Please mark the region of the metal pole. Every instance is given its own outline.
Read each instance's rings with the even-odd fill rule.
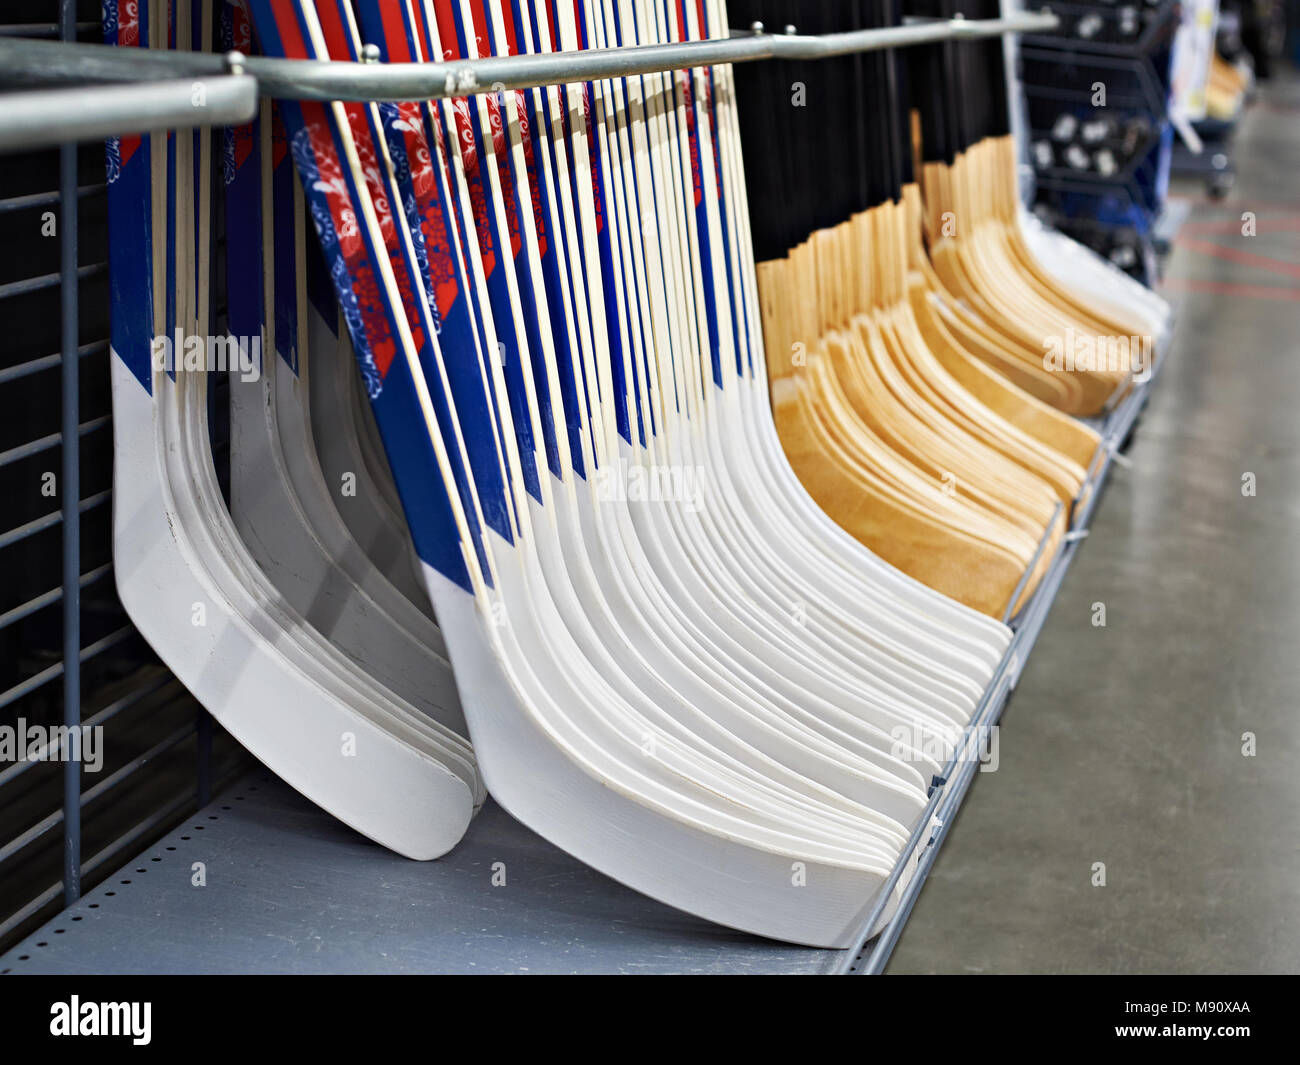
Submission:
[[[900,26],[815,36],[762,33],[761,27],[727,38],[604,49],[491,57],[447,62],[374,64],[238,56],[238,66],[257,80],[260,94],[274,98],[376,102],[433,99],[625,77],[706,66],[775,58],[809,60],[947,40],[971,40],[1015,32],[1042,32],[1060,24],[1055,14],[1025,14],[999,19],[957,19],[910,23]],[[230,59],[224,56],[117,48],[103,45],[79,44],[72,48],[53,42],[0,42],[0,80],[25,85],[159,80],[220,75],[232,69]]]
[[[159,129],[180,129],[247,122],[257,111],[257,84],[248,76],[218,75],[212,77],[53,89],[5,94],[0,112],[0,150],[27,150],[76,140],[96,140]],[[71,199],[76,204],[75,187]]]
[[[207,707],[200,704],[196,711],[196,803],[201,810],[211,801],[212,785],[213,718]],[[214,237],[207,242],[206,276],[210,279],[218,276],[217,241],[214,236],[220,231],[221,220],[218,216],[218,205],[222,200],[213,189],[208,198],[208,232]],[[206,398],[208,413],[208,435],[211,444],[213,428],[217,423],[217,397],[213,383],[219,376],[210,372],[207,376]],[[221,324],[218,320],[216,296],[206,302],[207,319],[202,325],[210,335],[216,335]],[[201,136],[211,137],[211,130],[203,130]]]
[[[1044,552],[1052,529],[1055,525],[1056,520],[1063,510],[1063,503],[1058,501],[1049,522],[1034,554],[1026,567],[1012,593],[1001,620],[1005,624],[1009,624],[1012,619],[1012,612],[1033,572]]]
[[[81,638],[79,423],[78,205],[77,144],[67,142],[60,147],[60,213],[62,398],[61,489],[63,540],[62,576],[63,592],[63,722],[70,734],[81,726],[80,660]],[[64,752],[64,842],[63,889],[65,906],[76,902],[81,892],[81,782],[80,741]],[[76,0],[59,0],[59,33],[62,41],[76,41]]]

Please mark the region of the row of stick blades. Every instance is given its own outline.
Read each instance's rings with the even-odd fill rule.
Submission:
[[[1092,293],[1072,290],[1039,266],[1019,231],[1014,147],[1007,132],[1006,89],[1000,40],[943,44],[855,57],[830,77],[821,63],[737,69],[756,245],[769,253],[758,269],[773,407],[785,451],[810,492],[835,520],[874,552],[928,585],[994,618],[1013,615],[1029,600],[1049,565],[1083,494],[1099,436],[1071,415],[1098,415],[1130,386],[1132,365],[1098,367],[1082,358],[1051,366],[1049,356],[1085,337],[1108,358],[1117,346],[1139,358],[1153,357],[1156,328],[1147,317],[1097,303]],[[898,24],[896,4],[756,3],[739,5],[745,16],[829,32]],[[918,4],[909,15],[989,17],[977,5]],[[810,204],[796,220],[762,205]]]
[[[120,252],[113,346],[117,459],[115,539],[124,604],[164,659],[231,732],[294,787],[370,837],[410,857],[434,857],[457,843],[487,790],[516,818],[579,859],[650,896],[728,926],[798,943],[843,947],[893,916],[915,864],[899,867],[910,839],[925,828],[930,784],[954,759],[1012,638],[999,617],[1025,600],[1063,531],[1098,436],[1015,380],[989,354],[1016,355],[970,300],[945,288],[913,155],[907,71],[894,55],[868,54],[814,66],[769,64],[782,89],[724,67],[382,106],[284,99],[222,143],[229,332],[262,338],[262,379],[231,386],[240,439],[227,512],[206,449],[206,376],[156,370],[146,350],[191,292],[207,290],[207,257],[172,239],[202,207],[211,173],[158,134],[127,152],[109,194],[115,240],[149,249],[144,268]],[[229,42],[272,57],[359,62],[364,40],[393,63],[725,38],[742,5],[636,0],[223,0],[220,12],[197,0],[194,24],[229,23]],[[743,16],[816,33],[898,21],[889,9],[777,4]],[[375,510],[401,508],[410,541],[362,517],[337,489],[353,465]],[[1104,273],[1092,269],[1088,298],[1157,313]],[[112,27],[119,45],[175,42],[158,2],[143,33]],[[948,238],[974,257],[1033,250],[959,230]],[[980,135],[944,164],[951,170],[991,139]],[[207,605],[204,627],[182,624],[197,600]],[[185,312],[184,328],[203,332],[205,314]],[[347,400],[354,382],[368,414]]]
[[[377,841],[411,858],[436,858],[459,841],[485,796],[440,634],[431,619],[422,580],[410,574],[408,527],[395,513],[383,524],[385,455],[365,443],[367,408],[348,401],[359,371],[349,349],[328,326],[338,313],[328,276],[320,299],[320,276],[306,242],[315,240],[286,140],[267,102],[257,122],[223,131],[162,131],[113,141],[109,148],[109,249],[113,279],[114,555],[119,594],[132,619],[173,672],[240,742],[299,790]],[[122,4],[106,9],[105,38],[120,47],[206,51],[253,50],[249,23],[242,5],[201,0],[192,4]],[[211,443],[209,388],[215,372],[229,375],[231,403],[229,499],[223,493]],[[359,495],[369,508],[370,522],[346,504]]]

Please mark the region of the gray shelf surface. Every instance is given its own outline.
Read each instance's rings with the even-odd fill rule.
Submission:
[[[279,973],[729,973],[814,974],[832,972],[846,962],[847,952],[794,947],[727,930],[653,901],[592,870],[536,835],[489,800],[459,846],[439,861],[415,862],[398,857],[353,832],[266,772],[246,778],[2,957],[0,974]],[[194,862],[205,863],[206,887],[192,886]],[[494,863],[504,863],[505,886],[492,886]]]
[[[366,840],[263,770],[239,784],[0,958],[0,974],[425,973],[828,974],[882,971],[974,774],[956,778],[946,822],[928,843],[917,830],[918,852],[931,848],[884,936],[855,951],[800,948],[729,930],[660,904],[596,872],[527,829],[490,800],[455,850],[436,862],[405,860]],[[1065,542],[1016,625],[1016,635],[987,694],[990,724],[997,722],[1081,541]],[[1150,392],[1144,381],[1096,425],[1103,438],[1089,499],[1074,517],[1074,528],[1086,530],[1118,447],[1132,429]],[[206,886],[192,884],[195,862],[203,862]],[[494,887],[493,876],[503,870],[506,883]]]

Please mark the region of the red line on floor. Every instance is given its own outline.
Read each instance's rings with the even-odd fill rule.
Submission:
[[[1300,203],[1272,201],[1253,199],[1238,199],[1220,200],[1207,197],[1181,196],[1175,198],[1190,203],[1197,213],[1221,211],[1231,211],[1252,210],[1256,211],[1273,210],[1293,214],[1300,210]]]
[[[1175,242],[1185,234],[1209,235],[1214,234],[1239,234],[1243,223],[1238,217],[1218,220],[1207,220],[1183,223]],[[1269,216],[1256,214],[1256,232],[1285,232],[1300,231],[1300,213],[1287,215]]]
[[[1293,263],[1218,244],[1211,241],[1190,238],[1175,240],[1176,246],[1225,260],[1243,266],[1260,268],[1281,276],[1300,279],[1300,264]]]
[[[1176,278],[1166,278],[1161,285],[1166,290],[1265,299],[1279,299],[1291,301],[1300,301],[1300,287],[1274,286],[1259,285],[1248,283],[1235,283]]]

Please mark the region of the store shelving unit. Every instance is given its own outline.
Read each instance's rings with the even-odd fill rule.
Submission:
[[[1147,284],[1155,282],[1156,266],[1152,234],[1165,203],[1175,133],[1168,119],[1171,55],[1180,12],[1176,0],[1145,0],[1130,4],[1051,3],[1047,7],[1061,18],[1060,31],[1050,36],[1030,33],[1021,40],[1019,77],[1025,96],[1031,161],[1036,175],[1036,211],[1050,224],[1101,253]]]
[[[105,156],[102,141],[35,150],[49,139],[18,135],[41,115],[11,108],[15,93],[0,95],[0,123],[12,132],[20,153],[0,155],[0,319],[5,324],[0,366],[0,724],[44,727],[89,726],[100,729],[104,759],[100,773],[83,772],[78,761],[0,761],[0,944],[6,944],[77,897],[136,850],[209,801],[215,791],[248,770],[249,760],[161,664],[127,617],[116,595],[111,544],[113,427],[108,376],[108,307]],[[20,50],[60,47],[53,39],[84,44],[102,34],[96,0],[48,0],[9,9],[0,25],[0,44]],[[0,84],[15,79],[0,69]]]
[[[742,972],[881,973],[980,765],[971,759],[954,761],[932,787],[930,805],[894,878],[907,878],[900,908],[877,936],[880,910],[864,915],[859,940],[851,950],[806,950],[728,931],[658,904],[598,874],[539,838],[490,802],[454,852],[436,863],[408,862],[362,839],[262,771],[240,780],[83,895],[79,812],[89,799],[71,770],[62,808],[45,819],[64,834],[66,909],[0,956],[0,973],[79,972]],[[191,76],[257,80],[261,94],[377,99],[469,93],[479,84],[540,84],[573,79],[573,69],[551,58],[530,67],[526,57],[406,71],[367,63],[340,73],[337,64],[301,64],[193,55],[152,64],[149,80]],[[1020,15],[1006,19],[918,25],[818,38],[764,34],[759,26],[731,40],[580,56],[583,78],[775,56],[815,57],[957,37],[969,38],[1054,25],[1054,16]],[[976,713],[972,729],[996,726],[1084,535],[1116,453],[1128,437],[1149,395],[1150,381],[1136,384],[1098,426],[1104,438],[1084,502],[1072,516],[1072,528],[1031,602],[1011,622],[1016,634]],[[40,81],[70,81],[91,54],[99,78],[127,82],[143,70],[102,49],[65,52],[63,64],[32,60],[42,41],[23,52],[0,40],[9,76],[26,61]],[[76,329],[76,251],[74,238],[60,275],[64,291],[64,433],[77,433],[76,368],[80,358],[103,350],[80,351]],[[86,868],[110,868],[169,818],[185,815],[183,803],[158,809],[91,858]],[[65,645],[75,651],[81,638],[78,591],[86,579],[71,548],[64,568]],[[79,115],[55,132],[68,136],[103,136],[105,123],[131,121],[119,112]],[[209,721],[198,717],[199,795],[209,791]],[[75,683],[65,693],[63,719],[71,726],[84,721]],[[64,172],[63,202],[74,202],[75,174]],[[78,530],[79,508],[65,506],[65,529]],[[159,753],[151,748],[126,767],[130,774]],[[48,906],[61,891],[56,884],[37,903]],[[8,116],[29,111],[0,109],[0,134]],[[75,485],[76,450],[67,458]]]
[[[932,789],[930,806],[896,875],[910,876],[901,906],[881,933],[868,937],[879,915],[867,914],[859,942],[849,950],[803,949],[733,932],[661,905],[597,873],[538,837],[490,801],[459,846],[438,862],[414,863],[395,856],[347,829],[263,771],[241,781],[53,920],[0,957],[0,973],[452,972],[459,973],[787,973],[864,975],[882,973],[979,767],[977,759],[954,764]],[[1015,634],[971,726],[997,725],[1076,553],[1080,550],[1116,454],[1127,442],[1149,397],[1154,377],[1133,388],[1097,426],[1104,438],[1089,479],[1089,492],[1037,593],[1012,623]]]

